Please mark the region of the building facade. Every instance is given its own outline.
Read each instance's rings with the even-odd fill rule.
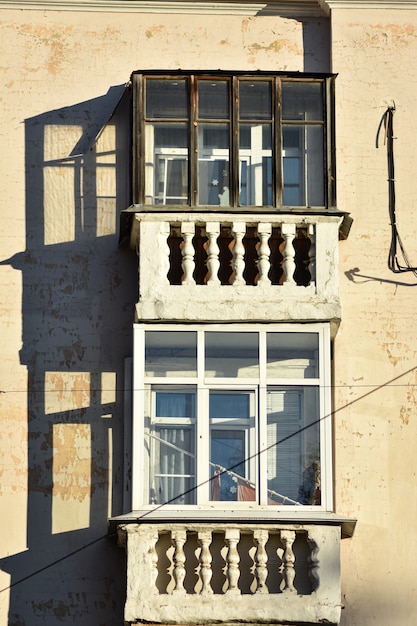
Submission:
[[[415,562],[412,555],[416,368],[413,296],[417,273],[413,201],[416,195],[413,103],[417,88],[417,3],[325,0],[278,2],[20,1],[0,2],[3,90],[2,143],[1,314],[2,516],[0,624],[18,626],[37,624],[270,624],[413,625],[416,620]]]

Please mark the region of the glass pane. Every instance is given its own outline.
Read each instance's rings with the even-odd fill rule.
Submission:
[[[250,408],[249,395],[246,393],[220,393],[210,392],[209,409],[210,418],[215,418],[219,419],[228,418],[242,418],[247,419],[250,415]]]
[[[245,477],[245,432],[240,430],[211,429],[211,461],[210,465],[211,475],[211,489],[210,500],[215,501],[251,501],[255,500],[255,485],[249,482]]]
[[[319,375],[319,363],[318,359],[319,339],[318,333],[269,333],[267,335],[267,374],[268,378],[317,378]]]
[[[240,205],[244,206],[248,205],[259,206],[271,205],[272,199],[272,168],[272,129],[271,125],[254,124],[246,125],[240,125],[239,144],[240,176]]]
[[[229,142],[230,140],[228,124],[201,124],[199,128],[199,141],[198,182],[198,192],[199,204],[208,205],[229,205],[229,192],[230,188],[229,177]]]
[[[148,124],[145,129],[145,188],[146,204],[188,204],[188,133],[187,124],[174,124],[160,123],[158,124]]]
[[[258,337],[258,333],[242,332],[207,332],[205,335],[205,375],[208,377],[259,377],[259,360]]]
[[[325,165],[323,130],[322,126],[304,126],[299,125],[291,126],[283,126],[283,177],[284,181],[283,204],[287,206],[324,206],[325,189],[324,184],[324,169]]]
[[[307,202],[309,206],[325,206],[325,168],[324,145],[324,130],[322,126],[309,126],[307,129]]]
[[[196,500],[195,457],[195,436],[193,427],[156,427],[151,438],[150,499],[150,504],[194,504]]]
[[[201,119],[229,119],[229,81],[215,81],[199,80],[198,85],[198,117]]]
[[[270,120],[272,116],[271,83],[268,81],[251,81],[241,80],[239,83],[239,116],[241,120]]]
[[[171,391],[156,391],[156,417],[195,418],[195,393],[179,391],[175,392]]]
[[[176,149],[181,151],[181,153],[188,150],[188,129],[186,123],[157,123],[149,126],[154,129],[153,143],[155,151],[160,153],[167,152],[175,152]],[[148,141],[152,138],[151,137],[147,137]],[[152,134],[150,131],[148,135]]]
[[[210,461],[211,491],[210,499],[216,501],[255,501],[256,494],[255,483],[252,479],[256,462],[252,458],[255,440],[255,412],[254,392],[250,391],[237,392],[233,391],[210,391]]]
[[[320,121],[324,119],[323,104],[323,84],[320,82],[290,82],[284,81],[282,84],[282,120],[289,120]]]
[[[304,143],[304,133],[305,127],[291,126],[283,126],[283,148],[282,152],[283,164],[283,204],[287,206],[305,206],[305,156],[303,147]]]
[[[188,119],[188,83],[187,79],[176,79],[168,78],[166,79],[146,79],[145,90],[146,88],[146,118],[163,118]]]
[[[296,504],[313,505],[320,505],[321,499],[319,421],[319,402],[318,387],[308,387],[303,389],[279,389],[269,388],[267,395],[267,470],[268,504],[273,505],[292,505]]]
[[[172,377],[175,376],[196,376],[197,370],[197,333],[193,331],[145,331],[145,375],[150,376]]]

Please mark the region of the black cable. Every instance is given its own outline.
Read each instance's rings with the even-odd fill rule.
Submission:
[[[417,278],[417,267],[411,265],[399,234],[396,222],[396,206],[395,183],[394,152],[393,145],[394,141],[393,122],[393,118],[396,108],[394,102],[392,106],[388,106],[381,119],[378,128],[376,138],[376,148],[378,148],[379,135],[383,125],[385,129],[385,141],[387,149],[388,187],[388,204],[391,232],[391,240],[388,257],[388,267],[394,273],[399,273],[412,272]],[[397,245],[400,250],[404,265],[399,262],[397,252]]]
[[[383,383],[341,406],[331,411],[317,420],[299,429],[298,431],[287,436],[264,449],[258,451],[246,460],[260,455],[272,447],[281,443],[292,437],[297,435],[325,419],[332,418],[338,413],[375,393],[380,390],[391,385],[398,380],[416,370],[417,366],[415,366],[401,373],[387,382]],[[96,538],[89,543],[67,554],[15,581],[1,590],[0,588],[0,593],[5,592],[55,565],[105,539],[115,535],[118,533],[112,533]],[[153,509],[145,512],[136,519],[142,520],[173,501],[168,501],[158,505]],[[184,495],[190,491],[196,489],[198,485],[179,495]],[[236,468],[236,464],[227,469]],[[172,500],[176,500],[181,496],[177,496]]]
[[[99,537],[84,545],[70,552],[40,568],[21,578],[13,582],[5,588],[0,589],[0,593],[7,591],[19,584],[26,581],[59,563],[64,561],[101,541],[112,537],[118,534],[114,532]]]

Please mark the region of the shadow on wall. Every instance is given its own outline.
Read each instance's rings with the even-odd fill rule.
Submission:
[[[124,554],[107,534],[107,518],[124,512],[123,495],[128,487],[124,467],[124,359],[132,354],[131,330],[137,294],[137,261],[132,252],[119,250],[117,228],[120,212],[130,205],[130,155],[131,151],[130,94],[119,85],[100,98],[51,111],[25,121],[26,160],[26,251],[0,262],[23,273],[23,343],[20,357],[28,372],[27,408],[28,420],[28,453],[27,550],[2,560],[1,568],[10,574],[10,587],[2,592],[9,595],[9,626],[73,624],[80,626],[118,626],[122,623],[126,584]],[[329,72],[329,21],[324,19],[303,22],[304,72]],[[17,524],[23,523],[18,511],[14,513]]]
[[[317,19],[316,21],[308,20],[303,20],[303,28],[304,72],[316,72],[327,73],[331,72],[331,54],[330,31],[330,21],[327,19]]]
[[[54,111],[26,120],[26,250],[3,262],[23,273],[23,343],[20,362],[28,368],[28,459],[27,550],[3,560],[1,567],[11,575],[9,594],[9,626],[73,624],[80,626],[109,626],[123,623],[123,607],[125,596],[124,556],[113,538],[107,537],[107,518],[123,512],[124,472],[124,359],[131,355],[131,333],[134,305],[137,300],[137,262],[132,253],[118,250],[118,223],[120,211],[130,204],[130,93],[118,85],[102,97]],[[22,523],[16,512],[16,523]]]

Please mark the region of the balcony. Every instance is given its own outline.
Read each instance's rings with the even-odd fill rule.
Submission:
[[[340,619],[340,569],[339,554],[342,522],[303,523],[251,522],[238,521],[220,522],[136,522],[118,525],[119,542],[127,550],[127,596],[125,608],[126,623],[199,624],[223,623],[284,624],[338,624]]]
[[[225,220],[225,214],[171,213],[146,213],[134,212],[130,233],[130,243],[137,251],[139,258],[139,300],[136,311],[138,320],[251,322],[256,321],[309,321],[332,320],[336,327],[340,319],[340,306],[338,280],[338,231],[342,218],[338,215],[256,215],[236,214]]]

